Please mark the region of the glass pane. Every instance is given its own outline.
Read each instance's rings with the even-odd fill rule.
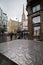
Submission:
[[[36,12],[40,10],[40,5],[37,5],[32,8],[33,12]]]
[[[38,36],[40,33],[40,26],[38,27],[34,27],[34,36]]]
[[[37,11],[40,10],[40,5],[37,5]]]
[[[35,7],[33,7],[33,12],[35,12]]]
[[[35,17],[33,19],[33,23],[39,23],[40,21],[40,16]]]
[[[40,26],[36,27],[34,27],[34,30],[39,30],[40,28]]]

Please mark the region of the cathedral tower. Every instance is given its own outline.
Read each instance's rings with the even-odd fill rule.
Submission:
[[[24,8],[24,4],[23,7],[22,19],[21,21],[23,22],[25,19],[25,15]]]

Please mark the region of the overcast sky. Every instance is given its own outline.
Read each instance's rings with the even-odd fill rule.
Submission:
[[[24,5],[25,13],[27,16],[26,7],[26,0],[0,0],[0,6],[5,13],[7,14],[9,19],[11,18],[15,20],[16,18],[20,21],[21,21],[21,17],[23,8],[23,3]]]

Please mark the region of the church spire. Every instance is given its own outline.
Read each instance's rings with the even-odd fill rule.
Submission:
[[[22,18],[22,23],[25,19],[25,15],[24,10],[24,3],[23,5],[23,9]]]
[[[24,13],[24,3],[23,5],[23,15]]]

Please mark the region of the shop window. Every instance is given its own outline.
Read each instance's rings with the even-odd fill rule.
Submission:
[[[39,36],[40,34],[40,26],[36,27],[34,27],[34,36]]]

